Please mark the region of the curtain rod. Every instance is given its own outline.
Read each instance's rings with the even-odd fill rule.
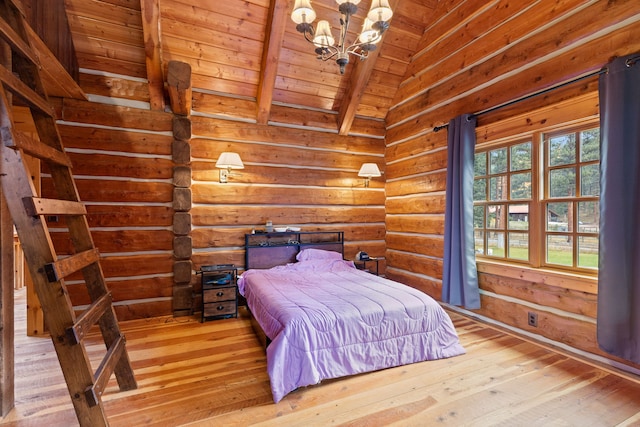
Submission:
[[[582,80],[588,78],[608,72],[608,68],[605,67],[601,69],[573,79],[565,82],[519,98],[473,114],[471,115],[476,117],[501,109],[546,93],[577,82]],[[626,60],[627,67],[631,67],[640,60],[640,56],[636,56]],[[432,128],[434,133],[448,127],[448,123]]]

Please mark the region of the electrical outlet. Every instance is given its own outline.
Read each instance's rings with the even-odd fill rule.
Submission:
[[[528,312],[528,325],[535,327],[539,326],[538,325],[538,317],[537,313],[532,312]]]

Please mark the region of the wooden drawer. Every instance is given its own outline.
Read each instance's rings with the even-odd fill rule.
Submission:
[[[203,313],[205,317],[222,316],[226,316],[228,315],[235,316],[237,307],[235,299],[231,301],[222,301],[214,303],[205,303],[204,306],[204,313]]]
[[[208,303],[233,300],[235,303],[236,295],[236,286],[231,286],[229,287],[217,287],[209,289],[205,289],[203,292],[203,301],[205,304]]]
[[[226,264],[217,264],[215,265],[203,266],[198,273],[201,274],[202,294],[202,321],[227,318],[232,317],[237,317],[237,303],[238,299],[237,290],[237,269],[234,265]]]

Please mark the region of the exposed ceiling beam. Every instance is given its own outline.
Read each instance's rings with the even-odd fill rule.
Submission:
[[[140,0],[143,32],[147,74],[151,110],[163,110],[165,105],[164,96],[164,81],[162,67],[161,44],[161,21],[159,4],[160,0]]]
[[[261,67],[261,74],[258,87],[257,100],[257,123],[262,124],[266,124],[269,118],[273,97],[279,59],[284,37],[285,27],[287,20],[288,0],[271,0],[266,31],[266,38],[263,53]]]
[[[363,61],[357,60],[353,63],[354,68],[350,76],[350,82],[347,86],[347,91],[344,96],[338,113],[337,120],[338,130],[340,135],[347,135],[354,121],[357,110],[362,98],[364,91],[373,71],[377,59],[383,46],[385,33],[383,39],[379,42],[375,51],[369,53],[367,59]],[[395,11],[399,0],[390,0],[390,7]]]
[[[375,51],[371,52],[366,60],[362,61],[358,59],[353,65],[354,68],[351,73],[350,82],[347,86],[347,90],[343,97],[337,117],[338,130],[340,135],[347,135],[349,132],[355,118],[356,112],[362,98],[365,89],[375,65],[375,62],[379,54],[379,48]]]

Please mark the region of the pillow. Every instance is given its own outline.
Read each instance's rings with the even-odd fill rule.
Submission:
[[[329,251],[317,249],[310,248],[308,249],[302,249],[296,256],[297,261],[319,260],[342,260],[343,258],[342,254],[333,251]]]

